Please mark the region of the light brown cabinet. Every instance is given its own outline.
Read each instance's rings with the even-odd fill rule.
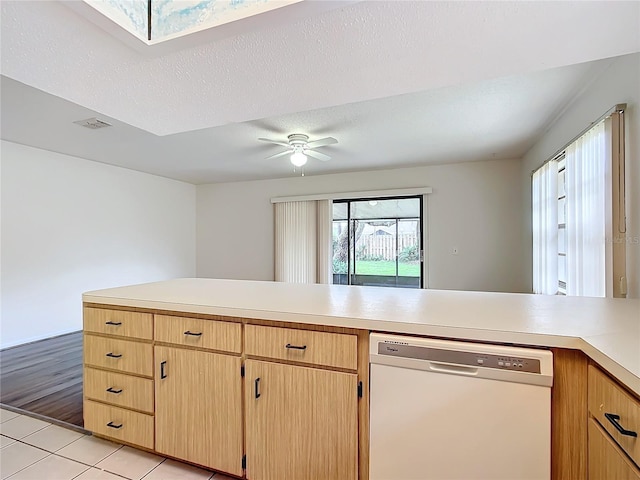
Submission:
[[[242,477],[243,444],[242,439],[242,385],[240,357],[164,346],[154,346],[156,368],[155,377],[155,390],[156,450],[160,453]]]
[[[137,341],[101,336],[88,335],[84,335],[84,360],[86,365],[138,375],[150,377],[153,369],[152,358],[152,347],[150,343],[144,343]]]
[[[84,427],[88,430],[119,442],[127,443],[151,450],[154,446],[153,390],[152,321],[152,314],[115,309],[84,307],[84,398],[83,405]]]
[[[152,449],[154,444],[154,424],[152,416],[117,407],[96,402],[89,400],[85,400],[84,407],[85,428],[91,431],[111,438],[115,440],[139,446],[148,449]]]
[[[368,405],[359,401],[359,384],[363,379],[361,362],[367,362],[367,352],[355,332],[341,331],[323,331],[289,327],[246,324],[244,331],[244,353],[250,359],[245,362],[245,412],[246,476],[247,480],[279,480],[293,478],[297,480],[352,480],[368,478],[367,464],[368,456],[362,453],[368,446],[368,428],[361,423],[363,419],[368,420]]]
[[[151,340],[153,337],[153,327],[152,314],[120,310],[84,307],[83,311],[84,321],[84,331],[89,332],[113,336],[134,338],[146,340]]]
[[[86,367],[84,371],[84,388],[85,396],[90,399],[114,405],[151,414],[153,414],[154,408],[153,380],[114,372],[99,370],[95,368]]]
[[[245,353],[250,356],[260,357],[306,364],[357,370],[357,335],[351,335],[290,328],[281,328],[256,325],[245,325]]]
[[[243,475],[242,389],[241,366],[242,325],[238,323],[187,317],[154,314],[155,407],[156,433],[156,451],[160,453],[213,469],[239,476]]]
[[[89,304],[84,307],[84,413],[85,427],[98,435],[249,480],[367,480],[368,473],[368,332],[339,328],[293,325],[236,318],[182,314],[174,312],[130,310]]]
[[[245,364],[246,445],[247,459],[246,477],[250,480],[279,480],[286,479],[307,480],[356,480],[358,476],[358,419],[357,374],[347,373],[253,360],[248,360]]]
[[[88,303],[84,307],[84,427],[98,435],[253,480],[334,480],[368,480],[369,420],[368,413],[368,332],[363,330],[174,312]],[[552,398],[552,480],[597,479],[640,480],[640,438],[622,434],[604,414],[608,412],[620,417],[617,424],[640,435],[640,400],[591,362],[581,351],[554,348],[554,384]],[[239,371],[244,361],[246,371],[243,379]],[[246,470],[242,469],[242,455],[246,453]]]
[[[617,445],[602,428],[599,423],[590,417],[588,430],[589,438],[589,480],[640,480],[640,472],[626,456]]]
[[[619,385],[595,365],[588,365],[588,407],[589,411],[588,428],[588,460],[589,480],[640,480],[640,470],[637,465],[640,461],[640,442],[638,438],[640,431],[640,401],[629,394]]]
[[[242,349],[241,324],[237,323],[182,317],[162,315],[155,315],[155,334],[154,338],[156,342],[168,343],[178,345],[240,354]]]

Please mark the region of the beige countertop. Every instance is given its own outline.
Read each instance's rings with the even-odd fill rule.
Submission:
[[[640,396],[640,299],[611,299],[520,294],[326,285],[289,284],[273,282],[185,278],[88,292],[83,295],[84,302],[176,311],[346,327],[401,334],[414,334],[458,339],[577,349],[581,350]]]

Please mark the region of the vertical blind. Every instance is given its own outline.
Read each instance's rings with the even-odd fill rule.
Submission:
[[[613,112],[609,112],[594,126],[573,141],[564,149],[566,209],[563,232],[566,232],[566,295],[626,297],[626,244],[624,173],[624,105],[617,105]],[[558,271],[558,234],[560,230],[558,223],[558,209],[562,208],[558,198],[558,162],[554,159],[546,163],[532,174],[533,286],[534,293],[555,294],[559,292]]]
[[[550,160],[533,174],[532,183],[532,222],[533,244],[533,293],[553,295],[558,292],[558,164],[557,160]]]
[[[567,242],[567,295],[604,297],[606,293],[605,282],[606,277],[605,254],[606,230],[605,195],[606,189],[607,166],[610,162],[607,157],[604,122],[601,122],[566,148],[566,203],[567,207],[566,220]]]
[[[331,200],[280,202],[275,204],[275,281],[294,283],[331,283],[331,259],[332,247]]]

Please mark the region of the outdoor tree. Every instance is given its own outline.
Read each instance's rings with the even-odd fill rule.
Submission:
[[[350,229],[346,228],[341,231],[336,242],[333,259],[334,263],[337,262],[347,263],[348,261],[349,244],[353,241],[353,236],[351,242],[348,235]],[[357,220],[353,220],[353,228],[351,229],[352,233],[355,233],[355,243],[357,243],[361,236],[365,225],[365,223]]]

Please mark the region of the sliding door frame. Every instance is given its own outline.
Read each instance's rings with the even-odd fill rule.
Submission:
[[[360,198],[338,199],[333,200],[333,203],[346,203],[347,207],[347,236],[348,240],[347,263],[347,284],[352,286],[352,276],[356,276],[355,253],[356,250],[355,245],[356,242],[355,233],[352,228],[351,206],[351,202],[372,201],[399,200],[414,199],[419,200],[419,217],[418,221],[420,228],[420,234],[418,237],[419,245],[419,267],[420,275],[419,288],[424,290],[426,273],[425,264],[425,249],[426,229],[424,215],[424,205],[426,197],[423,193],[416,195],[370,197]],[[396,253],[395,257],[396,269],[396,279],[399,275],[398,254],[397,248],[398,234],[398,223],[403,218],[388,218],[396,221]],[[350,270],[353,263],[353,272]],[[376,220],[372,218],[363,220]]]

